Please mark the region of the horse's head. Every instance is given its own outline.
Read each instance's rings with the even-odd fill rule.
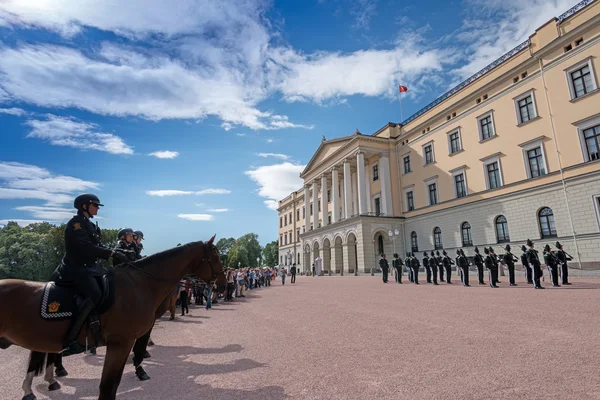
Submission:
[[[216,282],[218,292],[222,292],[226,289],[227,281],[222,264],[220,254],[218,248],[213,244],[216,234],[203,244],[203,263],[200,263],[195,274],[201,279],[206,282]]]

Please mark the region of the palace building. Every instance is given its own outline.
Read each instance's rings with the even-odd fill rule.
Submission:
[[[560,241],[574,259],[569,265],[576,268],[600,267],[600,93],[598,82],[600,63],[600,1],[586,0],[540,27],[525,41],[482,70],[400,123],[389,123],[372,134],[355,133],[322,142],[300,176],[306,185],[279,202],[279,259],[281,266],[296,263],[301,271],[308,271],[318,257],[325,273],[345,274],[368,271],[377,267],[378,255],[384,252],[390,260],[395,250],[403,258],[407,252],[413,252],[420,258],[423,251],[446,249],[454,257],[456,248],[462,248],[472,257],[474,247],[493,246],[497,253],[509,242],[515,255],[521,255],[520,248],[529,237],[541,252],[545,244]]]

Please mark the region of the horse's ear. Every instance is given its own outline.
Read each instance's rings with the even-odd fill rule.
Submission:
[[[212,236],[207,243],[207,244],[212,245],[216,236],[216,234]]]

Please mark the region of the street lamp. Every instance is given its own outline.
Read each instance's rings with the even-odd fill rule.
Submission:
[[[400,232],[398,228],[397,228],[393,231],[390,229],[388,232],[389,237],[392,239],[393,243],[393,248],[394,254],[396,253],[395,246],[395,237],[399,236],[400,234]]]
[[[256,259],[257,263],[257,267],[260,267],[260,257],[257,257]]]

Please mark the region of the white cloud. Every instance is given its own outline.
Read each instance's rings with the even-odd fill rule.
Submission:
[[[180,218],[185,219],[193,221],[210,221],[214,219],[214,216],[209,214],[178,214],[179,219]]]
[[[26,115],[26,111],[22,109],[18,108],[0,108],[0,114],[5,114],[17,116],[21,116]],[[1,98],[0,96],[0,100],[1,102]]]
[[[158,151],[154,152],[148,154],[152,156],[162,159],[171,159],[176,158],[179,154],[178,152],[174,151]]]
[[[5,179],[9,180],[22,179],[45,178],[51,176],[50,172],[43,168],[38,167],[33,165],[24,164],[16,162],[0,162],[0,179]]]
[[[278,201],[284,198],[294,191],[298,190],[303,186],[303,182],[299,175],[306,166],[293,164],[289,162],[285,163],[267,166],[262,166],[245,172],[259,187],[258,192],[259,196],[266,198],[264,202],[267,207],[271,209],[276,210],[278,206]]]
[[[232,191],[225,189],[203,189],[205,190],[195,191],[169,190],[152,190],[146,191],[146,194],[150,196],[155,196],[159,197],[172,196],[196,195],[219,194],[230,194]]]
[[[278,158],[282,160],[287,160],[291,157],[289,156],[284,154],[274,153],[258,153],[257,155],[264,158],[271,157]]]
[[[236,133],[236,136],[243,137],[247,135],[244,133]]]
[[[365,30],[369,29],[370,22],[372,18],[376,15],[376,0],[354,0],[350,10],[350,14],[355,18],[355,22],[352,27]]]
[[[39,190],[27,190],[13,189],[4,187],[0,187],[0,199],[3,200],[26,199],[35,199],[44,200],[48,203],[45,204],[52,205],[66,203],[73,200],[73,197],[65,194],[61,194],[48,192]]]
[[[49,141],[52,145],[64,146],[102,151],[114,154],[133,154],[133,149],[126,144],[121,138],[112,134],[100,132],[96,124],[80,122],[73,118],[56,116],[48,114],[44,120],[34,119],[30,119],[25,124],[32,128],[27,137],[33,138],[37,138]]]
[[[267,139],[267,143],[272,143],[273,141],[273,139]]]
[[[33,206],[23,206],[14,208],[17,210],[30,212],[35,218],[42,219],[48,221],[60,221],[67,220],[73,217],[76,213],[76,209],[68,209],[55,207]]]
[[[208,209],[205,211],[209,212],[220,213],[231,211],[229,209],[225,208],[219,208],[215,209]]]

